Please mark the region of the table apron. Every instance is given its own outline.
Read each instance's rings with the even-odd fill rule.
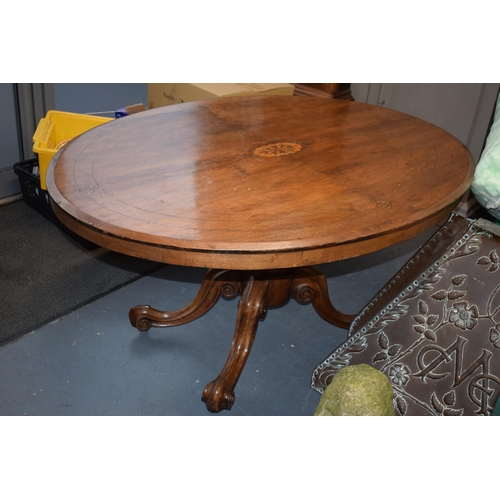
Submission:
[[[371,253],[401,242],[419,234],[440,222],[449,215],[453,207],[447,207],[419,223],[393,233],[376,235],[370,238],[345,243],[338,245],[292,251],[272,252],[222,252],[187,249],[179,249],[122,238],[112,234],[106,233],[79,222],[65,212],[51,199],[52,208],[57,217],[71,230],[82,237],[107,249],[136,257],[168,264],[193,267],[244,270],[280,269],[315,265],[337,261]]]

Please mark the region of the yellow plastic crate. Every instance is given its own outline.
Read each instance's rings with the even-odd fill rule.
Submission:
[[[50,161],[57,151],[72,139],[85,132],[99,125],[113,120],[113,118],[100,117],[89,115],[51,110],[47,112],[46,116],[40,120],[33,138],[33,151],[38,154],[38,158],[40,174],[40,184],[42,189],[46,191],[46,174]]]

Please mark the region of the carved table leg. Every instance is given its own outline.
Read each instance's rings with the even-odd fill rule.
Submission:
[[[206,386],[202,398],[210,412],[218,412],[231,408],[235,399],[234,390],[250,352],[255,336],[259,319],[264,319],[268,307],[278,307],[286,304],[291,297],[304,304],[312,303],[318,314],[329,323],[342,328],[348,328],[355,316],[342,314],[331,304],[325,277],[321,272],[312,267],[305,268],[258,271],[237,271],[209,270],[195,299],[185,308],[172,312],[164,312],[148,306],[137,306],[131,309],[129,314],[132,325],[141,331],[147,331],[151,326],[166,327],[184,324],[197,319],[211,308],[221,295],[229,299],[242,292],[239,305],[233,341],[225,364],[217,378]]]
[[[353,320],[355,319],[356,315],[347,315],[340,312],[333,306],[329,298],[327,282],[323,274],[313,267],[305,267],[298,270],[292,284],[295,299],[300,303],[305,304],[312,303],[317,313],[326,321],[340,328],[348,329]]]
[[[208,311],[217,301],[220,295],[229,298],[236,296],[241,290],[241,285],[242,273],[234,271],[216,270],[210,270],[205,277],[200,289],[194,300],[186,307],[177,311],[171,312],[166,312],[155,309],[147,305],[137,306],[133,307],[129,313],[129,317],[131,324],[141,331],[145,331],[149,330],[151,326],[158,327],[168,327],[181,325],[192,321],[198,318]]]
[[[255,336],[259,318],[267,312],[265,302],[270,281],[256,279],[250,277],[243,292],[239,305],[233,341],[225,365],[217,378],[206,386],[201,399],[206,405],[208,410],[212,412],[219,412],[225,409],[230,410],[235,400],[234,389],[249,355]]]

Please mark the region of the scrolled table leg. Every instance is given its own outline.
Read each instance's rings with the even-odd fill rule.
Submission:
[[[168,327],[181,325],[192,321],[198,318],[207,312],[210,308],[214,306],[220,295],[227,298],[231,298],[241,292],[241,282],[242,276],[239,272],[224,270],[209,270],[206,275],[198,293],[195,298],[189,305],[182,309],[171,312],[167,312],[156,309],[146,305],[135,306],[130,310],[129,315],[130,323],[140,331],[147,331],[151,327]]]
[[[296,276],[293,281],[292,286],[294,297],[299,303],[305,304],[312,303],[317,313],[326,321],[340,328],[348,329],[350,325],[356,316],[342,313],[333,306],[329,297],[328,288],[326,279],[322,273],[313,267],[305,267],[298,270]]]
[[[270,281],[256,279],[250,277],[243,292],[239,305],[233,341],[225,364],[217,378],[206,386],[201,399],[206,405],[208,410],[215,413],[225,410],[230,410],[235,401],[234,389],[236,385],[247,360],[255,337],[259,320],[266,310],[266,297]]]
[[[215,413],[225,410],[230,410],[235,400],[234,390],[248,358],[257,331],[258,321],[265,318],[268,307],[273,308],[285,305],[291,297],[304,304],[312,303],[318,314],[326,321],[339,327],[348,328],[355,316],[342,314],[330,302],[326,279],[321,272],[312,267],[290,269],[258,271],[209,270],[195,299],[185,308],[172,312],[164,312],[148,306],[135,306],[129,313],[131,323],[141,331],[146,331],[151,327],[166,327],[184,324],[199,318],[215,304],[219,297],[232,298],[238,294],[242,294],[239,304],[233,340],[226,362],[218,377],[207,385],[202,395],[202,400],[206,405],[208,410]]]

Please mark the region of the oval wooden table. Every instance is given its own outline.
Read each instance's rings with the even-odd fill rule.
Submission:
[[[255,96],[230,98],[182,104],[150,110],[105,124],[76,137],[51,163],[46,180],[54,213],[73,231],[98,245],[134,256],[177,265],[210,268],[195,300],[184,309],[173,312],[160,311],[147,306],[132,307],[129,320],[140,330],[183,324],[200,317],[222,296],[231,297],[241,293],[233,342],[221,374],[207,385],[202,398],[211,412],[232,408],[235,387],[250,351],[259,321],[270,307],[282,306],[292,297],[303,303],[311,303],[324,320],[346,329],[354,317],[337,312],[330,301],[324,276],[312,266],[372,252],[417,235],[450,214],[473,180],[474,163],[466,147],[445,131],[416,118],[390,110],[354,102],[305,97]]]

